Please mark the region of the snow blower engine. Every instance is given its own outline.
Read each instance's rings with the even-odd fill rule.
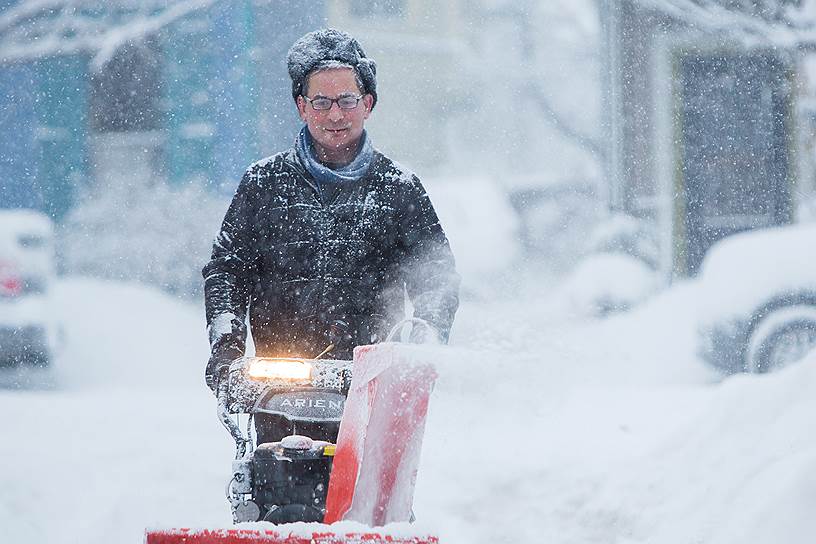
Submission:
[[[265,521],[280,524],[294,522],[322,522],[325,514],[326,499],[338,431],[351,378],[351,361],[286,359],[244,357],[231,364],[228,382],[218,392],[218,416],[236,442],[236,456],[233,462],[233,474],[226,491],[235,523]],[[230,414],[247,414],[247,426],[245,434]],[[253,438],[253,420],[258,446]]]

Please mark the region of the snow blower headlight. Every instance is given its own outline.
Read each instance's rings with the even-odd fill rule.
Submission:
[[[289,382],[310,382],[312,375],[312,365],[308,362],[296,360],[264,359],[253,359],[247,367],[247,373],[250,378],[256,380],[282,381]]]

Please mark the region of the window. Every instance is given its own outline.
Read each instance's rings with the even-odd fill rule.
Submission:
[[[124,132],[153,130],[161,127],[161,115],[159,104],[161,93],[161,67],[157,48],[150,43],[124,46],[104,65],[100,71],[92,75],[91,114],[91,125],[96,132]]]

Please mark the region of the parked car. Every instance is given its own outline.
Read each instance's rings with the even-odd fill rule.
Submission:
[[[53,232],[53,222],[42,213],[31,210],[0,210],[0,365],[5,366],[25,364],[48,367],[53,357],[57,331],[50,295],[50,289],[55,274]]]
[[[805,224],[746,232],[726,238],[711,248],[704,261],[699,280],[702,296],[699,353],[705,360],[726,372],[743,372],[762,373],[771,371],[795,362],[816,346],[816,268],[812,249],[816,238],[816,224]]]

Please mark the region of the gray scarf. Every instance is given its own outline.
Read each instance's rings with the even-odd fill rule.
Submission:
[[[372,162],[374,155],[374,149],[364,129],[362,134],[358,153],[351,163],[336,170],[329,168],[318,161],[315,151],[313,140],[307,126],[304,126],[300,132],[296,141],[296,153],[303,165],[319,185],[326,183],[341,183],[358,181],[366,174]]]

